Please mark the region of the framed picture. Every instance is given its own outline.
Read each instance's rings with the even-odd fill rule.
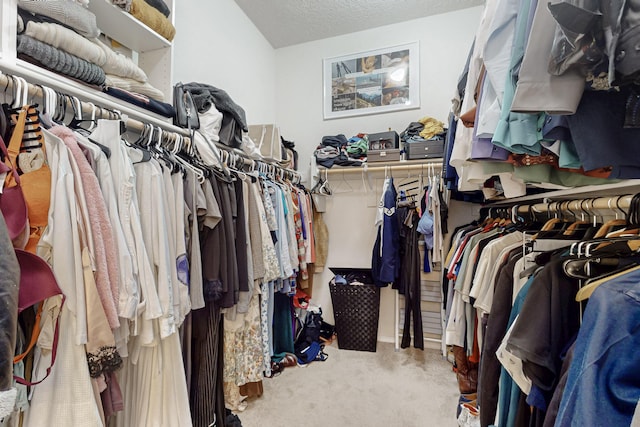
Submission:
[[[323,102],[324,120],[352,116],[373,114],[401,110],[419,108],[419,56],[418,42],[362,52],[344,56],[323,59]]]

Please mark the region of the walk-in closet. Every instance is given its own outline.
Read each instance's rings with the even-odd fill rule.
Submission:
[[[432,427],[640,426],[640,333],[640,85],[640,6],[637,1],[515,0],[404,1],[100,0],[3,0],[0,11],[0,427],[253,427],[310,426]]]

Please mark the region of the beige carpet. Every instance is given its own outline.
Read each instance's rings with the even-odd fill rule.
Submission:
[[[246,410],[238,414],[244,427],[321,427],[326,426],[411,427],[456,426],[455,412],[458,399],[457,382],[450,363],[443,359],[438,350],[425,350],[405,349],[395,352],[392,343],[378,343],[377,353],[345,350],[339,350],[336,343],[324,350],[330,356],[326,362],[314,362],[306,367],[287,368],[276,378],[264,380],[264,395],[259,398],[250,399]]]

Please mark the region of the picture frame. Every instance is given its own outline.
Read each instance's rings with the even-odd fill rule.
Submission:
[[[365,115],[420,108],[419,46],[417,41],[400,45],[323,59],[323,111],[325,120],[345,117]]]

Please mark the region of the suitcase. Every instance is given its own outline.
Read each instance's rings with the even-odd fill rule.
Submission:
[[[405,150],[407,154],[407,159],[410,160],[418,159],[441,158],[444,156],[444,139],[434,139],[436,140],[416,141],[405,142]]]
[[[394,148],[396,149],[382,150],[377,150],[369,151],[367,157],[367,163],[374,162],[391,162],[400,160],[400,149]]]

